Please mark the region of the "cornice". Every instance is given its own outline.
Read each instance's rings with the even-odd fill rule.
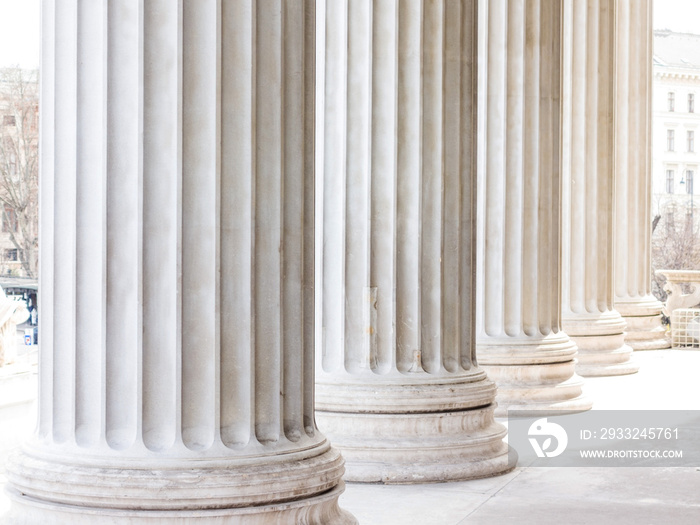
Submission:
[[[654,71],[654,78],[660,80],[668,80],[690,82],[700,82],[700,70],[696,71],[673,72],[669,71]]]

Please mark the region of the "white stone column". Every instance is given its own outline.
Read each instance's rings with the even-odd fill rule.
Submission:
[[[314,54],[313,1],[254,0],[237,2],[152,0],[148,2],[122,0],[113,2],[43,2],[41,290],[42,331],[38,428],[35,437],[7,467],[13,506],[10,523],[316,523],[357,523],[337,506],[344,461],[314,425],[313,348],[313,110]]]
[[[582,379],[575,374],[576,346],[561,329],[561,234],[560,227],[561,201],[560,140],[561,0],[522,1],[490,0],[482,24],[483,29],[480,109],[479,152],[477,299],[477,356],[498,386],[499,415],[511,408],[540,411],[555,410],[582,410],[590,408],[591,402],[582,396]]]
[[[578,347],[577,372],[584,376],[619,375],[637,372],[638,366],[629,359],[633,349],[624,343],[625,321],[613,305],[613,246],[614,224],[613,130],[615,22],[614,13],[615,0],[565,0],[563,7],[564,51],[563,63],[562,160],[563,171],[562,302],[562,326]]]
[[[626,343],[636,350],[668,348],[670,344],[661,321],[662,305],[651,293],[651,144],[651,110],[652,0],[616,0],[617,13],[616,38],[616,56],[615,139],[616,213],[614,305],[627,321]]]
[[[509,469],[504,428],[493,420],[495,387],[474,359],[474,236],[477,1],[352,0],[327,3],[323,205],[323,341],[317,356],[317,415],[319,426],[344,453],[348,480],[370,482],[427,482],[484,477]]]

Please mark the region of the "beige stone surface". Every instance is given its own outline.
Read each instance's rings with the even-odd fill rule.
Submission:
[[[240,2],[186,2],[176,9],[169,1],[157,0],[144,3],[44,2],[42,66],[41,309],[42,315],[37,430],[7,465],[6,473],[12,502],[9,523],[138,523],[357,523],[337,505],[342,489],[343,459],[315,426],[313,399],[314,232],[313,219],[314,4],[311,0]]]
[[[616,0],[615,95],[615,238],[614,306],[627,321],[626,343],[635,350],[666,348],[671,346],[661,322],[661,304],[651,293],[651,130],[651,77],[653,40],[651,22],[652,0]]]
[[[614,147],[613,122],[615,73],[614,66],[615,34],[615,0],[573,1],[563,3],[563,67],[562,156],[563,170],[562,193],[562,327],[576,344],[578,350],[576,371],[582,376],[615,375],[633,373],[639,368],[631,359],[632,349],[625,341],[626,323],[613,306],[613,238],[615,225],[610,216],[614,201]]]
[[[322,335],[317,352],[316,404],[318,425],[346,457],[346,479],[366,482],[409,483],[482,477],[509,469],[503,427],[493,421],[495,386],[474,360],[474,231],[477,27],[476,1],[438,2],[327,2],[325,14],[322,205],[323,215],[322,310],[319,321]]]
[[[579,410],[590,408],[590,401],[582,397],[582,379],[575,374],[576,347],[561,327],[561,233],[560,229],[561,69],[561,1],[521,2],[499,0],[482,3],[480,26],[481,32],[479,112],[483,115],[479,128],[477,219],[478,225],[476,335],[478,361],[499,386],[497,414],[505,414],[508,408],[527,406],[540,411],[569,408]]]

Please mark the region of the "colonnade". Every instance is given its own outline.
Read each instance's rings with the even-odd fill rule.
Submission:
[[[635,372],[622,334],[632,348],[661,347],[657,307],[650,297],[648,199],[650,0],[351,0],[322,2],[317,25],[315,0],[119,0],[104,2],[43,1],[41,141],[41,311],[39,418],[36,435],[7,466],[12,507],[9,523],[191,523],[357,523],[337,502],[345,480],[373,482],[445,481],[494,475],[510,470],[504,427],[493,416],[514,408],[541,412],[589,409],[578,375]],[[321,48],[316,45],[315,26],[322,27]],[[318,147],[324,162],[313,167]]]

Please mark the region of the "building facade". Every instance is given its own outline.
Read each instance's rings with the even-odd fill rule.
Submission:
[[[38,72],[34,70],[24,70],[17,68],[1,68],[0,73],[0,275],[7,277],[37,277],[38,238]]]
[[[653,83],[654,91],[652,102],[654,123],[653,146],[653,177],[654,211],[659,214],[667,225],[670,217],[681,218],[700,204],[695,202],[695,194],[700,195],[700,189],[696,188],[700,175],[700,152],[696,146],[696,140],[700,131],[700,109],[696,106],[700,91],[700,35],[677,33],[665,30],[654,31]]]

